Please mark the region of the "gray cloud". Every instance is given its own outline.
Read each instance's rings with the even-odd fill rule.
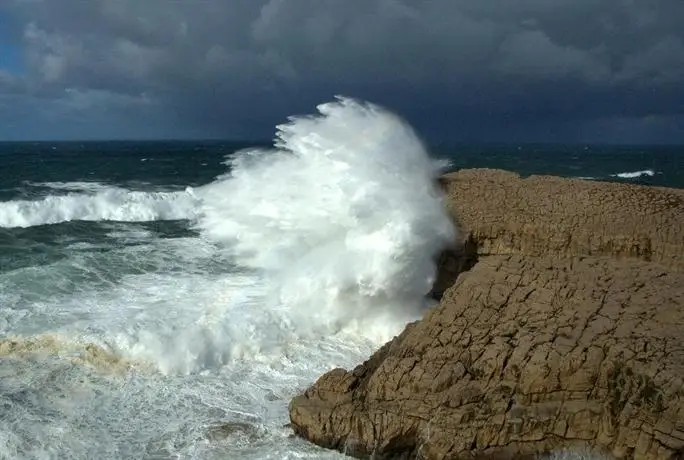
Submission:
[[[468,1],[464,0],[359,0],[351,1],[329,0],[173,0],[11,0],[6,10],[18,30],[27,68],[19,74],[0,70],[0,93],[27,95],[13,104],[49,113],[41,117],[66,120],[83,119],[83,130],[98,120],[123,135],[181,135],[234,136],[270,134],[273,124],[292,112],[311,111],[312,105],[339,93],[375,100],[398,110],[430,135],[466,138],[506,137],[513,128],[521,137],[544,138],[552,125],[559,138],[597,132],[597,127],[641,125],[644,139],[664,133],[662,126],[681,120],[684,110],[684,6],[680,0],[573,0]]]

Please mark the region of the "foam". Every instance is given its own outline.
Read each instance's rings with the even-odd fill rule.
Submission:
[[[299,334],[326,334],[350,327],[385,339],[398,332],[406,321],[418,316],[424,295],[429,291],[435,272],[433,259],[436,253],[454,239],[455,231],[447,215],[434,181],[444,165],[429,158],[420,140],[404,121],[380,107],[339,97],[335,102],[318,105],[319,116],[292,117],[289,123],[278,126],[274,150],[245,150],[229,158],[230,172],[211,184],[195,191],[203,200],[198,226],[205,236],[224,244],[241,264],[262,271],[271,290],[268,309],[277,313],[284,326]]]
[[[645,176],[652,177],[656,174],[651,168],[646,170],[637,171],[629,172],[625,172],[613,174],[612,173],[611,177],[616,177],[626,179],[632,179],[641,177]]]
[[[19,227],[27,227],[73,221],[112,221],[137,222],[163,220],[190,219],[196,215],[197,199],[190,188],[182,192],[153,192],[131,191],[115,187],[94,186],[90,188],[95,193],[71,193],[64,195],[52,195],[36,200],[16,200],[0,203],[0,227],[8,228]]]
[[[0,458],[129,458],[135,456],[167,458],[341,458],[340,454],[322,450],[290,435],[283,425],[287,420],[287,401],[322,373],[337,366],[352,367],[420,314],[435,273],[433,256],[456,236],[434,182],[443,164],[430,160],[417,136],[402,120],[379,107],[343,98],[319,107],[320,115],[295,118],[278,128],[275,150],[247,150],[228,158],[231,172],[202,187],[181,192],[135,192],[107,186],[96,190],[67,190],[70,194],[33,201],[0,203],[0,223],[29,226],[72,220],[112,220],[193,219],[200,237],[158,238],[132,224],[115,224],[101,244],[80,247],[52,264],[21,268],[0,275],[0,325],[14,343],[0,366],[2,405],[8,408],[0,424]],[[120,244],[134,239],[137,245]]]
[[[75,191],[84,192],[82,191],[91,192],[96,192],[108,189],[108,185],[97,182],[78,181],[58,182],[42,182],[24,181],[23,183],[28,186],[43,188],[47,188],[55,190]]]

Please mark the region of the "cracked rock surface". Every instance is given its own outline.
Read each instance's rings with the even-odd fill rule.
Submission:
[[[551,255],[572,257],[609,255],[615,258],[633,257],[661,263],[666,266],[684,268],[684,190],[562,178],[551,176],[533,176],[523,179],[515,173],[500,170],[470,169],[443,176],[440,180],[447,196],[446,207],[467,231],[466,235],[474,243],[481,254],[495,254],[519,252],[531,256]]]
[[[684,459],[684,271],[684,193],[680,191],[540,177],[524,179],[503,171],[469,170],[444,177],[448,208],[458,219],[465,239],[478,261],[472,265],[447,260],[442,269],[471,269],[450,278],[451,284],[442,288],[440,304],[353,370],[333,369],[290,403],[290,415],[294,431],[315,443],[359,457],[448,459],[455,458],[515,458],[566,448],[595,447],[621,458],[654,459]]]

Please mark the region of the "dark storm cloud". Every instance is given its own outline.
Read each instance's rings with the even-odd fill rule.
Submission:
[[[60,117],[92,130],[95,123],[109,123],[111,131],[132,135],[229,135],[270,134],[273,124],[292,112],[310,111],[313,105],[339,93],[377,101],[399,111],[422,129],[438,136],[497,138],[515,130],[521,137],[574,136],[612,126],[641,126],[647,140],[650,126],[657,126],[655,133],[678,133],[684,106],[684,3],[679,0],[522,0],[507,2],[500,0],[349,0],[201,0],[9,0],[9,13],[26,59],[26,70],[19,76],[0,70],[0,93],[25,93],[24,105],[30,100],[58,125]]]

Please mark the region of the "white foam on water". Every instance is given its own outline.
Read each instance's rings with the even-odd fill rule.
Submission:
[[[46,276],[32,267],[5,277],[19,280],[14,289],[21,291],[41,279],[41,290],[73,297],[48,308],[52,312],[64,312],[55,324],[82,324],[93,332],[87,338],[133,358],[157,363],[160,372],[186,374],[220,367],[236,359],[278,359],[289,345],[305,339],[316,340],[336,334],[355,334],[378,345],[400,332],[406,322],[418,318],[434,278],[436,254],[456,237],[434,181],[444,165],[429,158],[421,142],[405,122],[379,107],[342,98],[335,102],[319,106],[319,116],[293,118],[289,123],[278,127],[276,149],[243,151],[230,158],[231,171],[205,187],[170,194],[141,193],[141,197],[159,196],[158,203],[169,205],[169,194],[189,206],[168,207],[185,215],[199,214],[197,225],[206,239],[222,244],[225,256],[244,270],[218,279],[186,269],[193,264],[183,257],[173,274],[149,270],[160,266],[157,257],[170,269],[173,264],[160,254],[198,254],[209,245],[192,243],[190,248],[151,250],[148,244],[110,253],[104,267],[84,255],[56,264],[60,277]],[[99,199],[113,191],[107,188],[92,196],[49,197],[77,200]],[[169,291],[178,299],[192,297],[193,303],[164,302]],[[73,296],[78,283],[92,284],[96,287]],[[42,206],[43,210],[75,209],[60,202],[60,206]],[[135,270],[117,278],[110,275],[131,266]],[[109,235],[125,240],[131,233],[118,231]],[[102,218],[110,208],[102,206],[93,218]],[[134,192],[116,191],[116,196],[130,198]],[[197,211],[185,209],[199,203]],[[57,219],[41,218],[42,223]]]
[[[616,177],[626,179],[630,179],[637,178],[645,176],[652,177],[657,173],[651,169],[637,171],[629,172],[625,172],[613,174],[612,173],[611,177]]]
[[[0,458],[280,458],[341,458],[337,454],[322,451],[290,437],[286,428],[288,399],[323,372],[335,366],[352,366],[367,356],[376,344],[360,336],[341,333],[320,340],[294,340],[279,333],[276,321],[263,310],[263,286],[255,273],[228,273],[215,269],[228,261],[215,260],[215,247],[200,238],[153,240],[144,245],[76,255],[48,266],[22,270],[0,276],[1,294],[10,289],[25,295],[9,308],[0,308],[0,316],[10,324],[10,332],[28,338],[28,344],[0,357],[0,403],[7,409],[0,421]],[[125,265],[130,273],[139,265],[148,268],[113,279],[99,278]],[[91,342],[106,359],[97,361],[80,357]],[[29,296],[24,290],[40,279],[47,285]],[[118,356],[129,368],[107,362],[108,356]],[[69,283],[79,271],[84,281]],[[270,328],[267,342],[259,327]],[[7,314],[20,311],[22,315],[14,318]]]
[[[82,193],[72,192],[65,195],[51,195],[37,200],[14,200],[0,203],[0,228],[27,227],[73,221],[112,221],[135,222],[162,220],[188,219],[196,216],[197,199],[189,189],[183,192],[154,192],[132,191],[116,187],[93,185],[91,189],[92,193]]]
[[[133,225],[119,224],[108,234],[112,247],[80,245],[66,258],[47,265],[21,268],[0,275],[0,322],[3,334],[37,337],[53,333],[72,345],[41,348],[34,358],[16,354],[0,359],[1,392],[10,413],[1,422],[1,454],[14,458],[132,458],[316,458],[341,456],[290,438],[286,428],[288,400],[325,371],[338,366],[352,367],[421,312],[424,294],[429,290],[434,273],[433,256],[455,236],[433,181],[441,166],[428,158],[419,140],[403,121],[376,106],[342,99],[319,107],[319,116],[295,118],[279,128],[275,150],[242,152],[231,159],[232,172],[204,187],[178,192],[136,192],[110,187],[63,186],[71,193],[32,201],[0,203],[0,224],[6,227],[40,225],[75,220],[137,221],[196,217],[201,237],[159,239]],[[117,356],[133,366],[128,374],[109,374],[87,361],[64,360],[64,350],[80,350],[95,344],[104,356]],[[120,246],[133,238],[137,244]]]
[[[46,188],[57,190],[77,191],[84,192],[96,192],[108,189],[111,186],[97,182],[78,181],[60,182],[42,182],[24,181],[23,183],[28,186]]]
[[[435,274],[434,256],[455,239],[455,229],[446,214],[435,180],[445,163],[430,159],[422,144],[410,127],[396,116],[375,105],[340,98],[334,102],[318,106],[319,116],[293,117],[290,123],[278,126],[275,148],[270,150],[245,150],[229,158],[231,171],[211,184],[196,190],[203,202],[198,227],[208,237],[225,244],[240,264],[259,270],[264,275],[269,292],[266,309],[280,317],[281,327],[291,329],[298,335],[324,335],[351,328],[382,341],[396,334],[407,321],[418,317],[424,295],[429,291]]]

